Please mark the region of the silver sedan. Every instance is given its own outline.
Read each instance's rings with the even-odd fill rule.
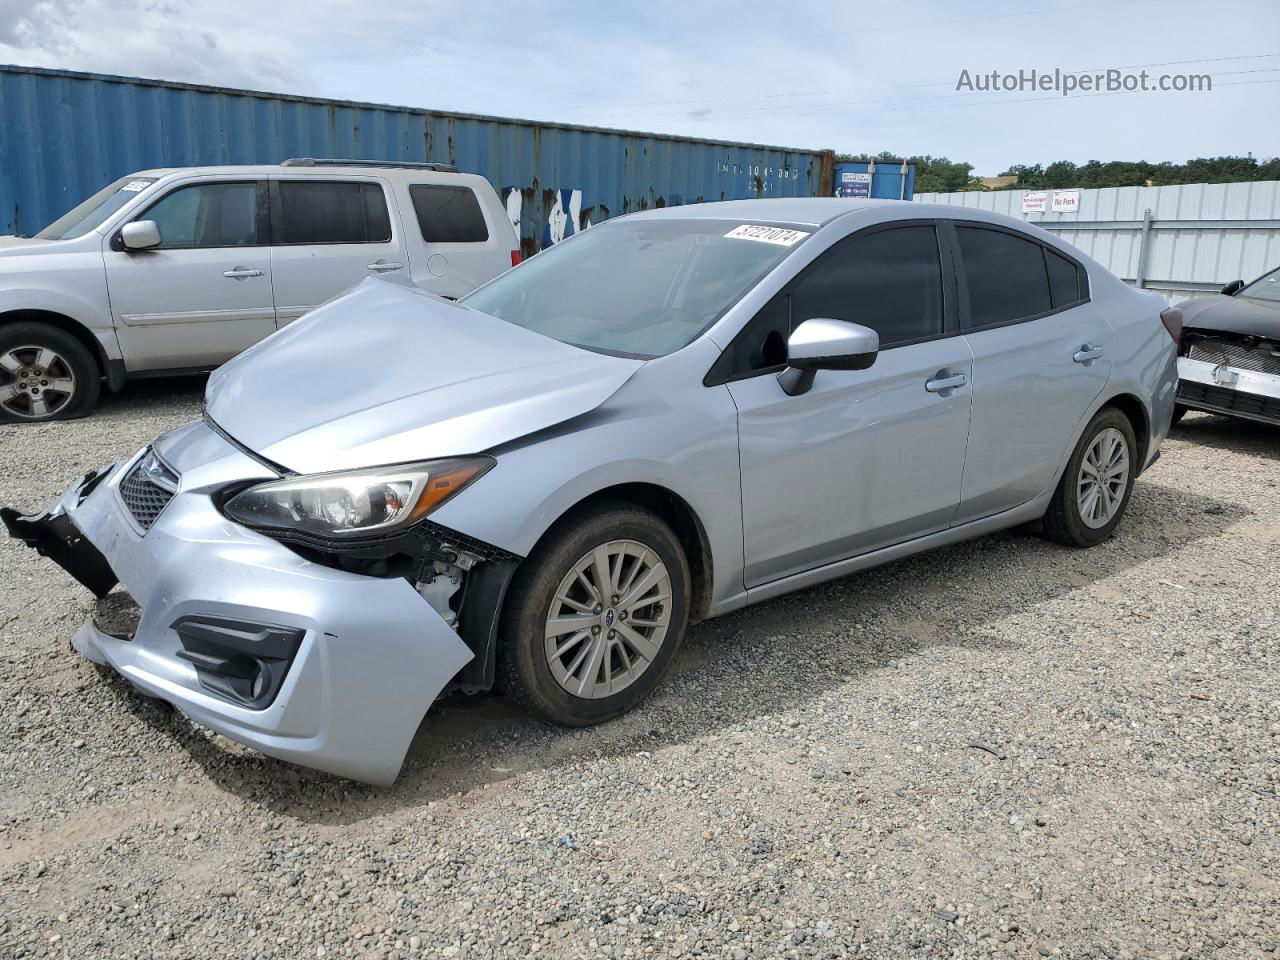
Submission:
[[[974,209],[886,201],[753,200],[661,209],[607,222],[553,247],[455,303],[382,281],[367,281],[227,363],[209,379],[205,417],[84,478],[41,514],[2,513],[9,529],[103,596],[120,584],[137,606],[125,623],[88,622],[73,638],[79,652],[216,731],[277,757],[369,782],[390,783],[425,712],[441,693],[502,687],[539,716],[564,725],[598,724],[631,709],[661,681],[691,623],[893,559],[1034,520],[1057,542],[1084,548],[1109,538],[1124,514],[1136,477],[1155,460],[1173,410],[1179,316],[1051,235],[1020,222]]]

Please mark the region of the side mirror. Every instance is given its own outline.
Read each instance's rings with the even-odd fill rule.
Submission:
[[[1222,287],[1220,293],[1223,295],[1233,297],[1242,290],[1245,284],[1242,280],[1238,279],[1229,283]]]
[[[802,322],[791,334],[788,341],[788,368],[778,375],[779,383],[787,394],[793,396],[801,394],[810,389],[817,371],[822,369],[843,370],[859,370],[869,368],[875,361],[879,348],[879,340],[877,332],[863,325],[834,319],[814,318]]]
[[[145,250],[158,246],[161,241],[161,235],[157,223],[152,220],[143,220],[127,223],[121,230],[121,240],[125,250]]]

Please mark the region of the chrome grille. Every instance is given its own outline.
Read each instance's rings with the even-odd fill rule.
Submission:
[[[131,515],[144,530],[151,526],[176,493],[179,479],[149,448],[146,453],[131,467],[121,482],[119,488],[120,494]]]
[[[1192,341],[1189,353],[1191,359],[1274,375],[1280,376],[1280,342],[1264,342],[1251,348],[1235,342],[1209,338],[1199,338]]]

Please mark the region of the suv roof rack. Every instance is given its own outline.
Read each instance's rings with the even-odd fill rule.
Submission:
[[[280,165],[288,167],[339,166],[354,166],[390,168],[405,168],[429,170],[439,172],[455,173],[459,172],[455,165],[446,163],[386,160],[367,160],[328,158],[292,157],[282,161]]]

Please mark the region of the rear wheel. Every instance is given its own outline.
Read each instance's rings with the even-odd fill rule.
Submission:
[[[675,535],[657,516],[625,502],[598,506],[552,531],[522,566],[513,583],[504,609],[500,647],[505,685],[511,697],[552,722],[572,726],[585,726],[611,719],[635,707],[658,684],[680,646],[686,627],[690,587],[687,561]]]
[[[8,422],[66,419],[87,415],[96,404],[100,390],[100,373],[92,354],[76,337],[57,327],[37,322],[23,322],[0,327],[0,420]]]
[[[1043,532],[1049,538],[1066,545],[1085,547],[1096,545],[1109,537],[1119,523],[1127,507],[1138,465],[1135,434],[1128,418],[1116,408],[1105,408],[1093,418],[1081,436],[1043,519]]]

